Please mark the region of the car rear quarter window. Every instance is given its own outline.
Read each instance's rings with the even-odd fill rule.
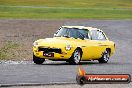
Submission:
[[[106,38],[104,34],[102,34],[104,33],[98,30],[91,30],[91,39],[94,40],[106,40]]]

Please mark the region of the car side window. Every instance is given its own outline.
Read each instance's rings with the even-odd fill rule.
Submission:
[[[70,37],[77,38],[78,38],[77,33],[77,31],[73,29],[70,29],[69,32]]]
[[[100,31],[96,30],[92,30],[91,32],[91,36],[92,40],[106,40],[106,38],[104,34]]]
[[[83,34],[77,31],[77,37],[81,39],[84,39],[85,37]]]
[[[81,34],[82,34],[85,39],[89,39],[88,30],[86,29],[82,29],[84,30],[76,30]]]
[[[79,33],[79,29],[69,29],[69,33],[70,37],[72,37],[76,39],[78,38],[83,39],[86,37],[80,32]]]

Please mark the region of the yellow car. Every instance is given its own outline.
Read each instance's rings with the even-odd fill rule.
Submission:
[[[49,38],[41,39],[38,40],[33,43],[33,59],[34,63],[38,64],[42,64],[45,60],[46,59],[52,60],[55,61],[65,61],[70,63],[71,64],[79,64],[81,60],[82,61],[98,60],[100,64],[101,63],[107,63],[109,59],[109,58],[115,51],[115,43],[107,38],[105,34],[102,30],[96,28],[80,26],[63,26],[55,33],[53,38]]]

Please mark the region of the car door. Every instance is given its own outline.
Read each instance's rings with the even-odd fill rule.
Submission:
[[[90,51],[89,52],[91,55],[92,60],[93,59],[97,59],[101,57],[102,55],[102,51],[103,51],[102,47],[103,41],[102,43],[103,38],[101,41],[102,36],[100,36],[100,31],[98,30],[91,30],[90,32],[91,40],[89,42],[89,46],[88,46]]]
[[[88,37],[88,30],[86,29],[78,29],[72,28],[74,29],[70,29],[69,32],[69,36],[74,38],[74,40],[76,47],[81,47],[83,52],[82,60],[90,60],[91,58],[90,59],[91,55],[89,49],[90,48],[92,47],[88,47],[88,40],[89,40]],[[85,39],[86,37],[87,39]]]
[[[95,37],[96,37],[95,34],[96,36],[95,32],[91,33],[90,32],[89,30],[87,35],[89,36],[84,39],[82,44],[81,44],[83,51],[82,61],[83,60],[89,60],[96,59],[99,51],[98,42],[99,41],[94,38],[94,40],[92,40],[92,36]],[[92,35],[91,36],[91,34],[92,34]]]

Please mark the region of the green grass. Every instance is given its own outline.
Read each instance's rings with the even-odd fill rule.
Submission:
[[[23,19],[66,19],[80,18],[97,19],[132,19],[132,0],[95,0],[0,0],[0,18],[4,18]]]
[[[78,8],[83,7],[87,8],[92,7],[101,7],[105,8],[103,7],[109,8],[107,7],[118,8],[132,8],[132,0],[0,0],[0,4],[3,5],[8,5],[23,6],[40,6],[55,7],[76,7],[74,8],[80,7]]]
[[[20,45],[16,43],[8,41],[9,42],[6,42],[2,48],[0,50],[0,60],[4,60],[13,59],[11,58],[15,57],[15,53],[14,50],[18,48]]]

